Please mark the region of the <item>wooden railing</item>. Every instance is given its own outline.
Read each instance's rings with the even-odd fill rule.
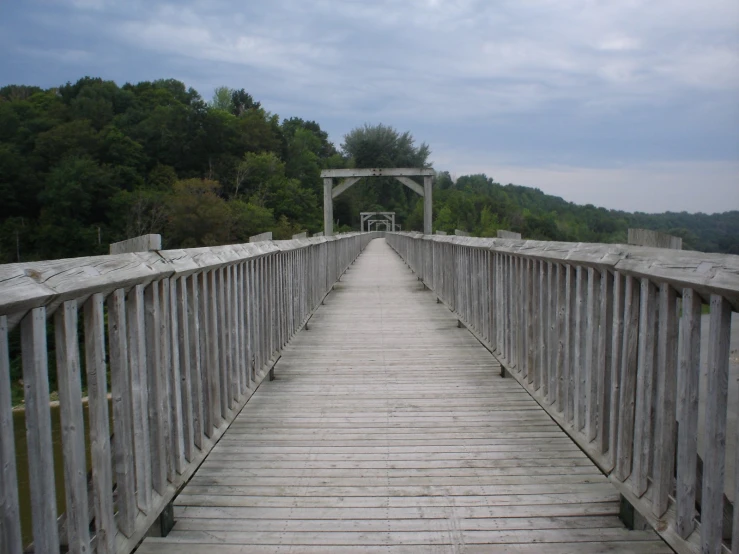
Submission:
[[[386,240],[417,274],[498,359],[608,476],[617,489],[678,552],[728,552],[729,545],[721,542],[724,523],[724,471],[731,316],[739,306],[739,256],[707,254],[631,246],[434,236],[406,233],[387,234]],[[700,348],[708,348],[707,379],[699,410]],[[701,313],[710,309],[709,343],[701,346]],[[702,483],[696,476],[699,464],[698,433],[704,436]],[[739,537],[739,510],[733,510],[733,537]],[[733,553],[739,552],[739,539],[733,540]]]
[[[15,446],[11,408],[9,334],[20,324],[34,552],[40,553],[60,552],[60,540],[73,552],[127,553],[133,550],[159,515],[189,478],[272,367],[282,348],[306,321],[343,272],[377,233],[352,234],[329,237],[94,257],[0,266],[0,553],[18,554],[24,549],[19,512]],[[47,353],[55,352],[61,417],[64,483],[54,482]],[[89,409],[89,436],[84,432],[81,372],[85,371]],[[56,487],[64,487],[66,513],[57,518]],[[86,444],[91,450],[91,480],[86,465]],[[47,325],[54,330],[52,344],[47,344]],[[108,373],[113,414],[108,413]]]

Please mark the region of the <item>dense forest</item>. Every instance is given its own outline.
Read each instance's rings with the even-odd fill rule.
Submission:
[[[162,233],[165,247],[188,247],[246,241],[250,235],[271,230],[276,238],[288,238],[297,231],[319,232],[322,226],[322,168],[430,166],[428,144],[416,145],[413,136],[383,125],[358,127],[346,135],[338,149],[318,123],[295,117],[280,119],[244,90],[218,88],[210,102],[176,79],[123,85],[88,77],[48,90],[16,84],[0,88],[0,263],[107,253],[108,243],[147,233]],[[714,215],[679,213],[649,214],[614,211],[589,205],[583,207],[528,187],[500,184],[483,174],[453,178],[441,171],[434,181],[434,228],[451,232],[456,228],[481,236],[494,236],[499,228],[521,232],[525,238],[599,242],[625,242],[628,227],[650,228],[682,236],[685,248],[705,251],[739,253],[739,210]],[[375,179],[356,185],[336,200],[334,211],[338,230],[359,229],[359,211],[391,210],[405,229],[422,229],[422,203],[414,193],[393,180]]]

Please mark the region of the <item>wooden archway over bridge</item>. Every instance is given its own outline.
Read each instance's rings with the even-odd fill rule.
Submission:
[[[320,175],[324,180],[324,234],[330,237],[333,233],[333,200],[364,177],[393,177],[424,198],[424,234],[432,234],[432,185],[434,173],[433,169],[417,168],[369,168],[365,169],[337,169],[323,170]],[[423,187],[410,177],[423,177]],[[334,182],[337,178],[343,180],[334,188]]]

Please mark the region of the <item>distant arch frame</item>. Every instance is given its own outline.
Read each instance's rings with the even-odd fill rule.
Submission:
[[[324,182],[324,236],[331,236],[333,232],[333,200],[359,181],[362,177],[390,177],[394,178],[412,190],[424,199],[424,234],[432,234],[432,189],[434,170],[429,168],[368,168],[364,169],[331,169],[322,171],[321,176]],[[410,178],[412,177],[423,177],[423,186]],[[341,179],[338,185],[334,186],[334,179]]]

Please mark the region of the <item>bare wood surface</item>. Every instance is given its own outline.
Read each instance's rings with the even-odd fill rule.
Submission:
[[[33,516],[32,520],[33,534],[35,548],[41,552],[59,552],[59,536],[56,522],[57,518],[55,481],[53,469],[53,455],[49,401],[48,367],[46,329],[46,308],[34,308],[21,322],[22,340],[22,358],[26,411],[26,428],[28,452],[29,473],[35,477],[30,482],[30,497]]]
[[[166,539],[146,539],[140,552],[214,552],[234,545],[242,552],[287,550],[291,552],[372,551],[374,547],[467,552],[475,545],[512,552],[536,542],[536,552],[639,551],[670,552],[651,532],[626,532],[615,517],[619,498],[614,488],[515,380],[498,378],[498,364],[467,330],[456,327],[457,319],[424,288],[382,241],[374,241],[311,318],[311,329],[295,335],[276,367],[276,380],[262,384],[175,502],[178,524]]]
[[[701,503],[702,513],[701,540],[703,552],[719,552],[721,547],[723,520],[723,490],[725,465],[726,413],[730,344],[731,310],[728,302],[718,294],[711,297],[710,312],[710,344],[707,383],[707,401],[705,407],[705,418],[706,448],[703,467],[703,482]]]
[[[86,302],[84,310],[85,349],[90,425],[90,441],[96,538],[98,554],[112,554],[114,550],[115,531],[113,499],[110,493],[113,488],[109,415],[107,393],[103,299],[102,294],[95,294]]]
[[[10,381],[10,368],[9,349],[7,332],[8,328],[7,316],[0,316],[0,550],[9,554],[20,554],[23,548],[20,525],[15,446]]]
[[[77,338],[78,314],[76,301],[67,301],[55,315],[55,342],[57,354],[57,373],[62,431],[62,444],[64,456],[64,465],[67,530],[67,542],[71,552],[87,552],[90,541],[86,459],[81,384],[79,345]]]

